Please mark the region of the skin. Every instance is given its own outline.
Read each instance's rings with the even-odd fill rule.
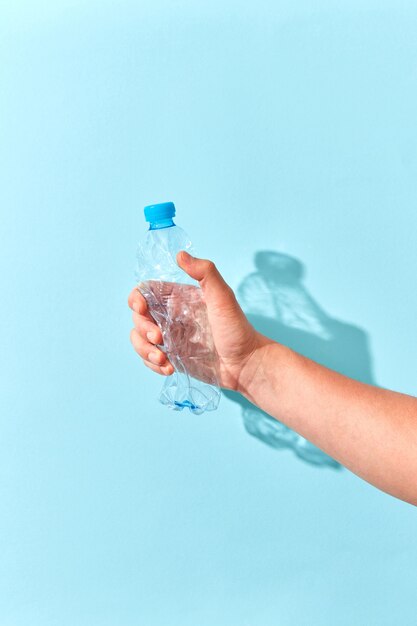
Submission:
[[[247,319],[240,307],[233,292],[211,261],[196,258],[183,251],[177,255],[177,263],[187,274],[199,282],[203,292],[214,343],[219,356],[219,382],[222,387],[239,392],[250,401],[309,440],[354,473],[381,490],[417,506],[417,398],[352,380],[309,359],[257,332]],[[134,327],[131,332],[131,342],[147,367],[163,376],[171,375],[174,371],[172,365],[156,344],[162,345],[161,331],[148,311],[146,301],[136,287],[129,295],[128,303],[133,312]]]

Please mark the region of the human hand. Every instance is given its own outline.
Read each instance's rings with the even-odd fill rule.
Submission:
[[[219,382],[222,387],[242,392],[246,391],[257,369],[262,347],[266,346],[270,341],[254,329],[247,319],[239,305],[232,290],[226,283],[212,262],[194,257],[183,251],[177,254],[178,265],[191,277],[200,283],[207,310],[207,315],[214,343],[218,356],[218,372]],[[150,314],[145,298],[137,288],[132,290],[128,302],[133,311],[133,320],[135,327],[131,333],[131,341],[136,351],[143,359],[146,366],[159,374],[168,375],[173,374],[174,368],[164,352],[156,346],[164,344],[161,329]],[[185,299],[176,296],[183,296],[183,289],[196,290],[191,286],[177,285],[173,283],[162,283],[161,289],[168,295],[174,308]],[[181,354],[181,359],[186,365],[187,371],[192,375],[203,380],[209,380],[209,372],[201,369],[193,371],[193,360],[191,350],[189,355]],[[180,345],[192,346],[189,335]],[[187,333],[187,329],[170,329],[170,334],[177,332]]]

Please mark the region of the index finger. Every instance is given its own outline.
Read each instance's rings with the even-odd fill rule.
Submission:
[[[146,301],[144,297],[141,293],[137,287],[130,292],[128,299],[128,304],[131,309],[137,313],[144,315],[148,314],[148,309]]]

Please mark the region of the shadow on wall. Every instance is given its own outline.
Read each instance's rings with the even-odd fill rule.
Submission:
[[[237,297],[248,318],[258,331],[315,361],[354,379],[371,384],[375,384],[372,371],[372,362],[369,350],[367,333],[362,328],[331,318],[311,296],[303,284],[304,270],[303,264],[297,259],[285,254],[273,251],[260,251],[255,254],[255,271],[244,278],[237,291]],[[299,458],[311,464],[339,469],[341,465],[311,443],[255,406],[234,391],[222,390],[226,397],[241,405],[244,424],[247,432],[276,449],[292,449]]]

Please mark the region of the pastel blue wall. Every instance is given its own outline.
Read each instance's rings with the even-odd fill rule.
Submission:
[[[0,407],[0,622],[2,626],[276,626],[416,625],[417,523],[416,509],[379,492],[345,470],[314,467],[287,450],[275,450],[245,432],[239,404],[223,396],[218,412],[201,418],[168,412],[156,402],[161,380],[143,367],[129,344],[130,315],[125,302],[132,286],[136,242],[144,231],[142,205],[173,199],[182,225],[193,236],[199,255],[212,257],[235,290],[254,269],[254,253],[267,249],[293,256],[305,266],[304,286],[327,315],[363,331],[376,384],[417,395],[416,199],[417,195],[417,10],[414,2],[376,1],[223,2],[74,0],[31,2],[6,0],[0,7],[0,210],[1,214]]]

